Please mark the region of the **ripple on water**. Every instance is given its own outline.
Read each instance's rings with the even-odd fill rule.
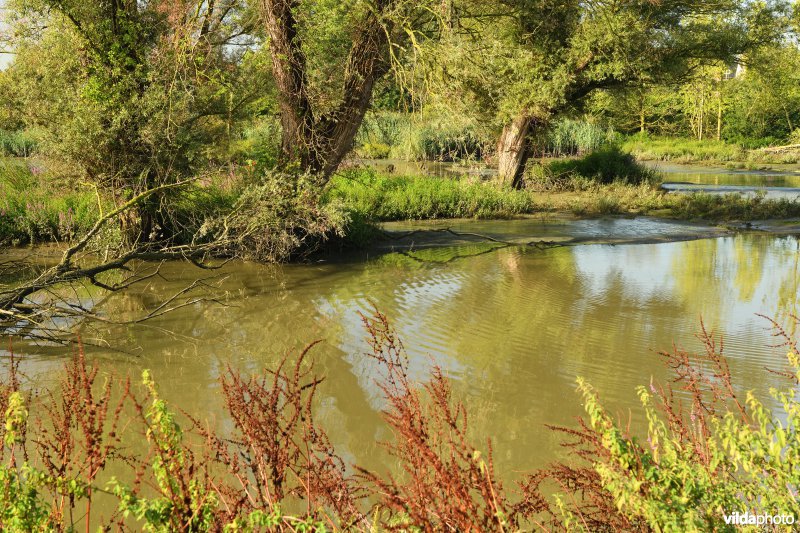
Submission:
[[[294,265],[278,269],[229,263],[220,290],[231,297],[227,308],[208,302],[180,310],[145,325],[120,327],[103,325],[90,333],[137,348],[137,359],[101,349],[91,350],[113,369],[150,368],[161,381],[165,398],[178,405],[222,418],[217,377],[228,362],[252,372],[272,366],[280,355],[318,338],[324,341],[315,353],[319,371],[327,377],[319,392],[336,441],[352,458],[371,456],[379,429],[380,390],[375,385],[376,370],[364,355],[368,347],[358,312],[369,312],[373,304],[389,317],[407,347],[414,377],[423,381],[433,363],[454,378],[455,394],[469,404],[475,434],[494,437],[499,470],[521,470],[552,460],[558,444],[542,424],[568,424],[582,411],[575,389],[575,376],[585,376],[614,412],[637,408],[635,387],[668,378],[656,351],[676,344],[697,350],[696,333],[701,315],[708,328],[724,335],[736,387],[765,391],[780,380],[762,369],[781,365],[782,351],[767,347],[773,340],[757,312],[785,319],[789,311],[797,312],[800,266],[797,239],[755,235],[656,244],[575,246],[543,250],[526,247],[491,250],[478,246],[378,255],[368,260],[322,265]],[[662,231],[703,233],[707,228],[640,220],[616,220],[602,223],[566,222],[560,228],[529,221],[460,223],[462,230],[520,237],[579,235],[587,238],[660,236]],[[148,310],[185,286],[193,271],[166,266],[163,279],[150,282],[147,299],[133,293],[116,295],[103,304],[108,313]],[[53,373],[53,360],[29,359],[25,371],[30,375]],[[18,347],[20,352],[36,352],[34,347]]]

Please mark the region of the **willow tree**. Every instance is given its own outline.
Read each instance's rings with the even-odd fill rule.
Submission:
[[[425,1],[387,0],[355,0],[343,2],[323,0],[260,0],[259,8],[272,59],[272,73],[277,90],[282,134],[283,165],[296,167],[303,171],[319,175],[324,181],[333,173],[351,148],[356,134],[369,107],[375,85],[400,59],[406,45],[420,26],[431,22],[431,12],[423,9]]]
[[[601,0],[589,2],[577,0],[505,0],[498,2],[464,0],[453,10],[459,22],[440,56],[447,58],[441,71],[444,90],[467,94],[467,104],[483,112],[498,132],[497,155],[500,182],[518,186],[531,151],[530,140],[537,129],[546,128],[554,117],[580,102],[595,90],[615,88],[666,78],[678,79],[705,62],[731,59],[749,46],[752,40],[765,38],[765,32],[751,33],[752,28],[763,29],[778,7],[728,0],[709,2],[702,0]],[[458,101],[451,92],[448,101]]]
[[[167,184],[176,183],[196,174],[205,148],[218,138],[226,122],[253,96],[237,89],[242,86],[241,54],[232,52],[252,21],[241,0],[96,0],[13,0],[8,6],[17,38],[17,57],[10,69],[25,124],[44,132],[44,150],[73,178],[91,182],[120,205],[132,197]],[[149,197],[124,217],[125,236],[133,243],[171,236],[176,231],[167,213],[171,187]]]

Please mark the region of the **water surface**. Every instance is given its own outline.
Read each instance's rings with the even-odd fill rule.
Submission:
[[[575,390],[575,377],[583,376],[596,387],[610,409],[639,424],[635,387],[668,377],[656,352],[676,344],[693,349],[701,317],[707,327],[723,335],[737,388],[764,391],[780,379],[762,369],[782,367],[782,350],[768,347],[773,341],[759,312],[785,321],[789,312],[797,312],[800,277],[800,249],[796,237],[744,234],[675,242],[640,244],[588,244],[547,248],[499,245],[487,241],[424,248],[406,247],[395,252],[378,251],[333,262],[273,267],[234,262],[211,274],[181,263],[166,264],[162,277],[101,301],[97,308],[118,320],[136,318],[154,309],[199,276],[212,276],[214,301],[199,302],[139,325],[95,324],[80,331],[86,341],[115,348],[90,348],[90,356],[100,360],[104,372],[137,375],[144,367],[152,370],[166,399],[225,428],[218,380],[227,365],[253,372],[272,366],[284,353],[298,350],[312,340],[322,341],[313,353],[318,372],[327,377],[320,390],[319,415],[342,454],[350,461],[378,469],[386,464],[377,442],[390,436],[380,418],[381,401],[359,313],[369,313],[374,304],[390,318],[409,351],[413,376],[423,381],[432,365],[439,365],[454,381],[455,393],[466,401],[471,413],[471,429],[478,439],[493,438],[497,465],[507,479],[558,457],[558,439],[544,424],[571,424],[582,408]],[[25,372],[40,383],[54,382],[69,349],[16,345],[16,351],[25,354]],[[586,233],[614,230],[608,221],[582,222]],[[501,234],[495,226],[462,224],[464,229]],[[517,222],[516,238],[522,240],[537,232]]]

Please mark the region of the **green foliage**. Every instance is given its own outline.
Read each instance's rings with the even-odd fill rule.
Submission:
[[[618,134],[611,128],[603,128],[596,124],[583,120],[562,119],[555,122],[544,138],[538,142],[538,148],[546,154],[557,157],[583,155],[596,151],[605,146],[615,144],[618,139]]]
[[[393,158],[409,160],[451,161],[481,158],[488,141],[469,118],[431,110],[423,113],[375,112],[367,115],[360,129],[356,140],[357,154],[365,158]]]
[[[638,392],[648,424],[646,442],[627,435],[602,406],[595,391],[583,380],[578,381],[590,427],[607,456],[592,465],[620,513],[633,521],[640,520],[656,531],[733,531],[738,529],[724,522],[724,515],[740,511],[756,514],[797,516],[796,488],[800,483],[800,405],[793,385],[770,389],[770,395],[778,410],[771,409],[751,391],[747,391],[745,402],[740,402],[730,387],[730,375],[721,352],[705,337],[707,353],[694,362],[680,352],[672,356],[679,377],[678,384],[691,396],[692,408],[655,387],[639,388]],[[787,357],[791,370],[788,374],[792,383],[800,382],[800,363],[796,349],[791,344]]]
[[[159,398],[155,385],[148,371],[143,371],[142,380],[149,393],[151,401],[149,407],[142,413],[147,427],[146,436],[155,452],[150,466],[159,496],[148,498],[137,495],[135,491],[115,481],[111,482],[112,493],[119,499],[119,510],[125,518],[132,516],[141,523],[144,531],[167,533],[179,529],[190,531],[207,531],[211,529],[217,504],[215,494],[209,491],[199,478],[194,478],[195,467],[192,456],[183,442],[183,433],[164,400]],[[190,476],[187,483],[187,471]]]
[[[267,262],[279,262],[314,252],[321,243],[334,236],[343,236],[349,218],[338,200],[322,202],[319,186],[313,177],[273,171],[265,175],[256,183],[245,188],[238,197],[230,210],[222,210],[219,215],[208,218],[198,232],[197,238],[211,240],[222,254]]]
[[[672,213],[676,218],[687,219],[726,220],[739,220],[743,221],[777,219],[787,219],[800,217],[800,202],[785,198],[767,200],[761,197],[747,198],[737,194],[719,195],[700,193],[685,195],[669,195],[672,199]]]
[[[638,163],[630,153],[624,152],[616,146],[608,146],[601,149],[594,151],[582,158],[552,161],[549,165],[549,172],[556,175],[576,175],[590,181],[606,184],[616,181],[631,184],[647,183],[652,184],[656,183],[660,178],[657,172]]]
[[[741,161],[747,158],[741,147],[722,141],[715,141],[711,140],[701,141],[691,139],[661,138],[645,136],[634,136],[625,140],[621,145],[621,149],[634,154],[637,158],[645,160],[652,160],[682,162],[705,161]]]
[[[631,87],[600,92],[592,96],[590,106],[591,113],[611,125],[626,133],[647,133],[663,137],[690,137],[696,140],[723,140],[749,149],[785,144],[800,120],[800,93],[797,88],[797,72],[800,65],[800,52],[790,39],[779,39],[772,42],[758,44],[745,56],[732,61],[707,64],[697,63],[691,75],[657,81],[651,80]],[[783,19],[779,15],[774,21],[775,27],[779,27]]]
[[[701,141],[683,138],[652,137],[648,135],[639,134],[626,138],[621,144],[622,149],[633,154],[638,160],[669,161],[677,163],[688,163],[697,162],[713,164],[723,164],[737,168],[748,168],[761,169],[763,165],[776,164],[797,163],[800,159],[797,151],[765,151],[758,149],[767,144],[774,144],[777,140],[772,138],[752,139],[738,139],[736,144],[726,141],[705,140]]]
[[[358,152],[360,157],[368,159],[384,159],[389,157],[391,152],[391,148],[389,145],[381,143],[373,143],[367,142],[359,147]]]
[[[755,51],[748,60],[748,67],[742,76],[729,81],[726,93],[727,104],[723,118],[723,136],[726,140],[757,139],[773,138],[776,145],[785,144],[792,132],[800,123],[800,90],[798,90],[797,75],[800,64],[800,51],[791,41],[763,47]]]
[[[23,131],[16,131],[12,132],[0,129],[0,157],[28,157],[34,154],[38,146],[38,141],[37,137],[29,132]]]
[[[325,201],[338,201],[350,212],[372,221],[471,217],[482,218],[503,218],[531,212],[536,205],[530,193],[523,191],[502,190],[490,183],[477,182],[466,179],[453,179],[418,176],[385,176],[371,170],[347,170],[334,177],[325,195]]]
[[[94,223],[98,215],[97,199],[93,192],[77,191],[65,186],[59,187],[52,183],[48,183],[49,178],[38,169],[36,175],[24,163],[0,159],[0,242],[13,243],[33,243],[47,241],[68,241],[88,230]]]
[[[277,166],[280,155],[280,126],[274,119],[262,118],[244,129],[237,140],[232,143],[228,157],[234,162],[244,166],[246,170],[251,176],[260,175],[273,169]]]
[[[57,485],[63,494],[72,497],[80,497],[84,492],[84,485],[76,480],[66,480],[49,476],[29,464],[26,459],[22,460],[29,416],[24,395],[18,390],[6,390],[2,392],[9,395],[5,398],[7,406],[4,416],[2,457],[6,459],[0,467],[0,526],[11,531],[47,532],[53,530],[51,510],[45,496],[46,487]]]
[[[0,465],[0,523],[10,531],[42,532],[51,531],[50,516],[47,502],[42,498],[43,486],[37,481],[41,476],[26,464],[18,469],[8,465]]]
[[[204,9],[201,3],[87,3],[80,1],[20,0],[9,5],[11,21],[17,36],[15,60],[7,72],[17,111],[27,127],[37,128],[42,132],[41,153],[61,162],[71,175],[64,176],[92,182],[117,201],[164,184],[173,183],[192,176],[210,164],[216,151],[211,148],[226,134],[230,134],[233,121],[247,111],[247,105],[255,96],[241,87],[260,75],[261,70],[235,68],[239,64],[253,67],[260,52],[224,53],[228,37],[240,30],[241,5]],[[139,213],[129,221],[129,240],[148,239],[156,225],[166,234],[175,229],[158,208],[163,195],[155,195],[139,206]]]

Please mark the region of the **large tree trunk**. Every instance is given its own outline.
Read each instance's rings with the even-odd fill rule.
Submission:
[[[353,141],[368,108],[375,82],[388,71],[389,42],[386,25],[382,24],[375,12],[370,12],[359,25],[353,39],[347,62],[343,67],[345,76],[341,103],[330,113],[323,115],[316,113],[308,92],[307,61],[302,51],[295,13],[299,0],[261,0],[261,12],[269,38],[274,79],[278,90],[282,131],[282,152],[284,163],[298,165],[301,170],[317,174],[326,179],[334,172],[352,147]],[[393,0],[377,0],[377,13],[384,12],[393,5]]]
[[[385,28],[373,13],[360,22],[362,30],[356,36],[350,50],[346,66],[342,100],[337,109],[327,116],[320,117],[315,129],[321,133],[322,146],[318,147],[318,170],[326,179],[336,170],[343,159],[352,148],[353,142],[369,107],[375,83],[389,70],[388,52],[389,42]],[[389,0],[383,0],[378,6],[391,4]]]
[[[519,188],[522,184],[523,173],[531,152],[529,136],[535,120],[527,113],[522,112],[508,124],[504,128],[497,145],[498,171],[498,180],[501,185]]]

